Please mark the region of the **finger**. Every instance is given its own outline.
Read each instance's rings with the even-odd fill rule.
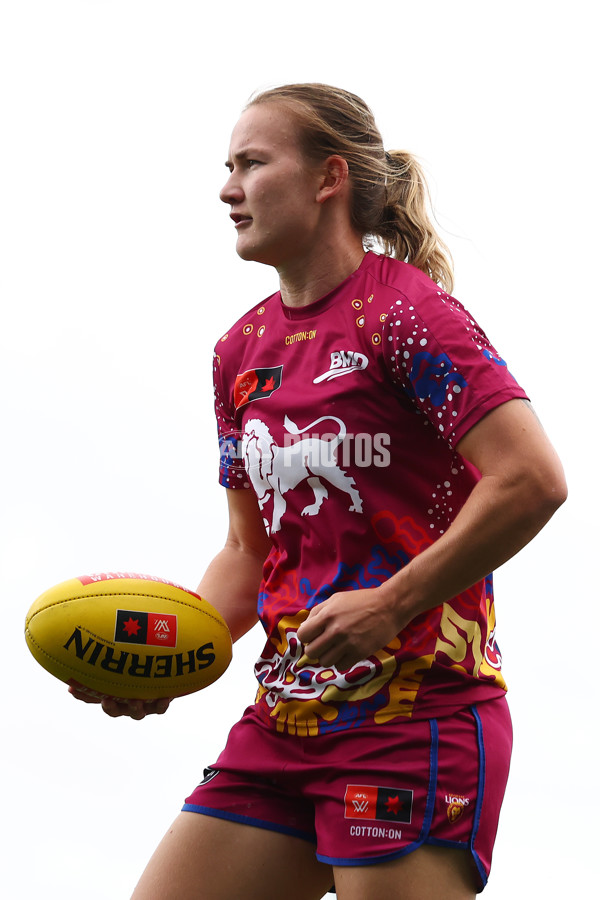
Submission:
[[[170,704],[172,698],[160,698],[146,701],[140,700],[122,700],[114,698],[108,698],[103,703],[104,712],[111,717],[117,717],[126,716],[135,720],[140,720],[151,714],[156,714],[161,715],[166,712]]]
[[[165,713],[169,707],[172,698],[160,698],[153,701],[148,702],[145,704],[146,712],[154,714],[161,715]]]
[[[341,656],[341,654],[337,639],[329,637],[326,633],[321,633],[318,637],[303,646],[305,651],[302,661],[306,661],[309,664],[314,664],[330,666],[336,664],[336,660]]]
[[[319,662],[320,666],[327,668],[335,667],[337,669],[342,670],[344,659],[340,652],[335,650],[333,647],[322,652],[319,657]]]
[[[305,644],[312,641],[320,635],[325,627],[323,622],[319,621],[319,619],[316,615],[316,607],[310,612],[308,617],[300,626],[297,631],[298,639]]]
[[[130,717],[136,720],[141,720],[146,716],[147,712],[144,701],[140,700],[129,700],[127,703],[127,710],[126,714]]]
[[[102,709],[109,717],[116,717],[127,716],[136,720],[140,720],[144,718],[146,713],[143,707],[143,701],[137,700],[121,700],[113,698],[105,698],[102,702]]]
[[[340,671],[345,671],[351,668],[365,658],[358,649],[336,641],[330,643],[322,648],[319,653],[319,664],[324,667],[334,667]]]
[[[95,697],[86,692],[70,686],[68,689],[69,693],[76,699],[83,702],[88,703],[101,704],[101,697]]]

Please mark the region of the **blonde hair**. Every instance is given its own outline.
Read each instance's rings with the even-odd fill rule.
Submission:
[[[430,217],[430,196],[422,169],[413,154],[398,150],[385,152],[381,136],[370,109],[360,97],[341,89],[317,83],[284,85],[263,91],[252,96],[247,106],[278,101],[287,105],[298,123],[300,146],[308,159],[321,160],[333,154],[340,155],[347,161],[352,187],[351,216],[352,225],[362,236],[365,247],[380,246],[385,254],[406,261],[422,271],[451,293],[453,286],[453,270],[450,252],[433,227]]]

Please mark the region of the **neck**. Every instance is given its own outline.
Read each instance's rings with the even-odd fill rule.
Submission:
[[[354,236],[352,240],[343,242],[336,246],[321,244],[315,248],[307,255],[281,266],[277,270],[279,275],[281,296],[284,304],[290,307],[301,307],[309,305],[327,294],[359,268],[365,254],[361,238]]]

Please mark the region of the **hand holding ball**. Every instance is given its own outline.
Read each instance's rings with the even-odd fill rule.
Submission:
[[[61,583],[42,594],[29,610],[25,625],[26,641],[33,656],[51,674],[92,699],[100,700],[106,698],[152,700],[177,697],[200,690],[216,681],[228,667],[232,656],[232,642],[226,623],[217,611],[197,594],[166,580],[126,573],[105,573],[77,578]]]

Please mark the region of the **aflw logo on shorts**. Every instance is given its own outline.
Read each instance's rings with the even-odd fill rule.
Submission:
[[[153,646],[170,647],[176,647],[177,637],[177,615],[171,614],[162,614],[124,610],[117,610],[116,615],[114,642],[134,643]]]
[[[413,798],[413,790],[372,786],[356,785],[347,785],[345,796],[345,818],[365,820],[381,820],[398,822],[407,824],[411,822]]]

